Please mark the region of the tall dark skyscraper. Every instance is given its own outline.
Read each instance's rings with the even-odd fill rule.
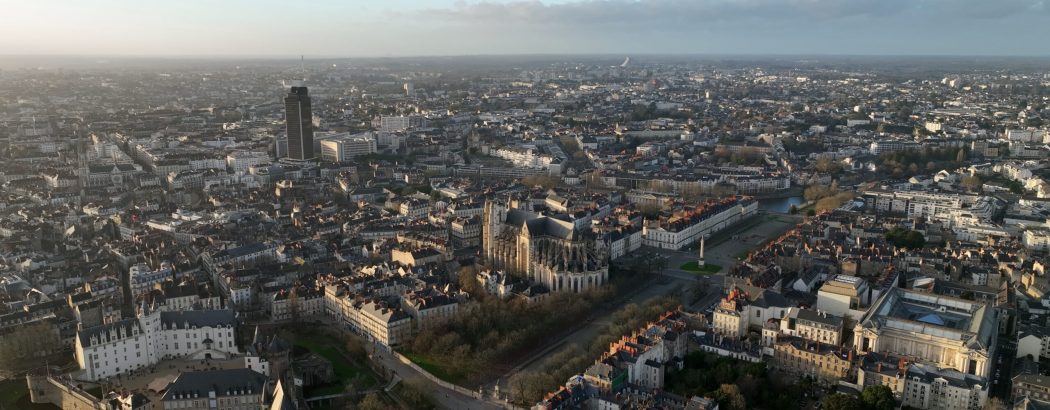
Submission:
[[[289,159],[298,160],[310,160],[315,158],[314,152],[311,101],[306,87],[301,85],[292,85],[289,94],[285,97],[287,138],[287,153]]]

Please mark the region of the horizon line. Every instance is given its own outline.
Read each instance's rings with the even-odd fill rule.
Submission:
[[[314,60],[356,59],[457,58],[494,57],[603,57],[607,56],[696,57],[706,56],[711,57],[941,57],[974,58],[1050,58],[1050,54],[970,54],[906,53],[895,54],[891,53],[765,53],[703,52],[592,52],[570,53],[559,52],[553,53],[526,52],[522,53],[471,53],[382,55],[376,54],[345,55],[335,54],[320,54],[310,58]],[[54,54],[0,54],[0,59],[27,58],[109,58],[132,59],[191,59],[224,60],[250,59],[259,60],[294,60],[305,59],[305,54],[286,55],[280,54],[233,54],[229,55],[215,54],[77,54],[52,53]]]

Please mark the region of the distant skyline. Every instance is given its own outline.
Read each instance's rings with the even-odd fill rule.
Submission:
[[[220,1],[43,0],[34,2],[14,2],[4,7],[5,23],[0,26],[0,55],[208,56],[213,57],[273,57],[305,55],[313,57],[355,57],[528,54],[620,54],[643,53],[678,54],[944,55],[1005,56],[1047,56],[1046,38],[1050,38],[1050,0],[583,0],[487,1],[413,0],[280,2],[269,0],[238,0]]]

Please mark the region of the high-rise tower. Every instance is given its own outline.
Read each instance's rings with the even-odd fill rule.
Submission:
[[[301,83],[293,84],[288,94],[285,98],[287,138],[287,154],[289,159],[302,161],[314,159],[313,131],[311,103],[306,86]]]

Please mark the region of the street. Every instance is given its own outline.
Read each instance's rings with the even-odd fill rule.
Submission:
[[[1008,400],[1011,394],[1012,385],[1013,367],[1016,355],[1017,347],[1017,341],[1009,337],[999,337],[998,341],[998,347],[995,357],[996,362],[992,367],[992,373],[989,378],[993,382],[988,395]]]
[[[697,260],[698,252],[688,251],[666,250],[644,247],[637,252],[651,252],[667,258],[666,268],[660,272],[661,278],[656,279],[646,288],[627,299],[625,303],[641,304],[653,299],[682,291],[680,297],[683,305],[695,310],[703,311],[716,304],[723,295],[724,273],[738,262],[737,256],[758,248],[796,225],[798,217],[778,214],[760,214],[728,228],[719,234],[718,242],[707,246],[705,260],[723,267],[719,274],[703,275],[679,269],[682,264]],[[527,359],[500,378],[500,391],[507,391],[509,378],[521,371],[540,371],[545,358],[578,347],[584,351],[610,322],[610,317],[616,309],[610,309],[595,317],[591,321],[563,338],[551,342],[547,349]],[[698,282],[702,284],[705,293],[693,303],[692,293]]]
[[[705,250],[705,258],[708,262],[723,267],[719,273],[711,275],[701,275],[680,269],[681,264],[697,260],[697,252],[644,248],[639,252],[651,252],[668,259],[666,268],[644,288],[627,297],[623,304],[633,303],[640,304],[656,298],[678,293],[682,303],[694,310],[705,311],[711,309],[720,299],[723,293],[724,273],[738,262],[737,257],[759,247],[794,226],[795,217],[776,214],[761,214],[753,218],[743,221],[719,234],[714,243],[709,244]],[[375,348],[371,357],[381,368],[391,372],[401,380],[422,387],[439,407],[449,409],[495,409],[503,407],[495,402],[481,401],[435,383],[382,348]],[[526,359],[498,379],[501,392],[509,391],[508,380],[520,371],[540,371],[545,357],[571,349],[575,346],[585,350],[610,322],[610,318],[616,309],[603,309],[582,326],[561,338],[550,342],[546,348]],[[693,291],[698,288],[705,289],[699,298],[693,297]]]
[[[389,369],[402,380],[402,383],[409,383],[419,387],[428,394],[433,402],[440,407],[446,409],[485,410],[502,408],[501,406],[464,395],[433,382],[409,366],[403,363],[387,351],[377,347],[370,357],[385,369]]]

